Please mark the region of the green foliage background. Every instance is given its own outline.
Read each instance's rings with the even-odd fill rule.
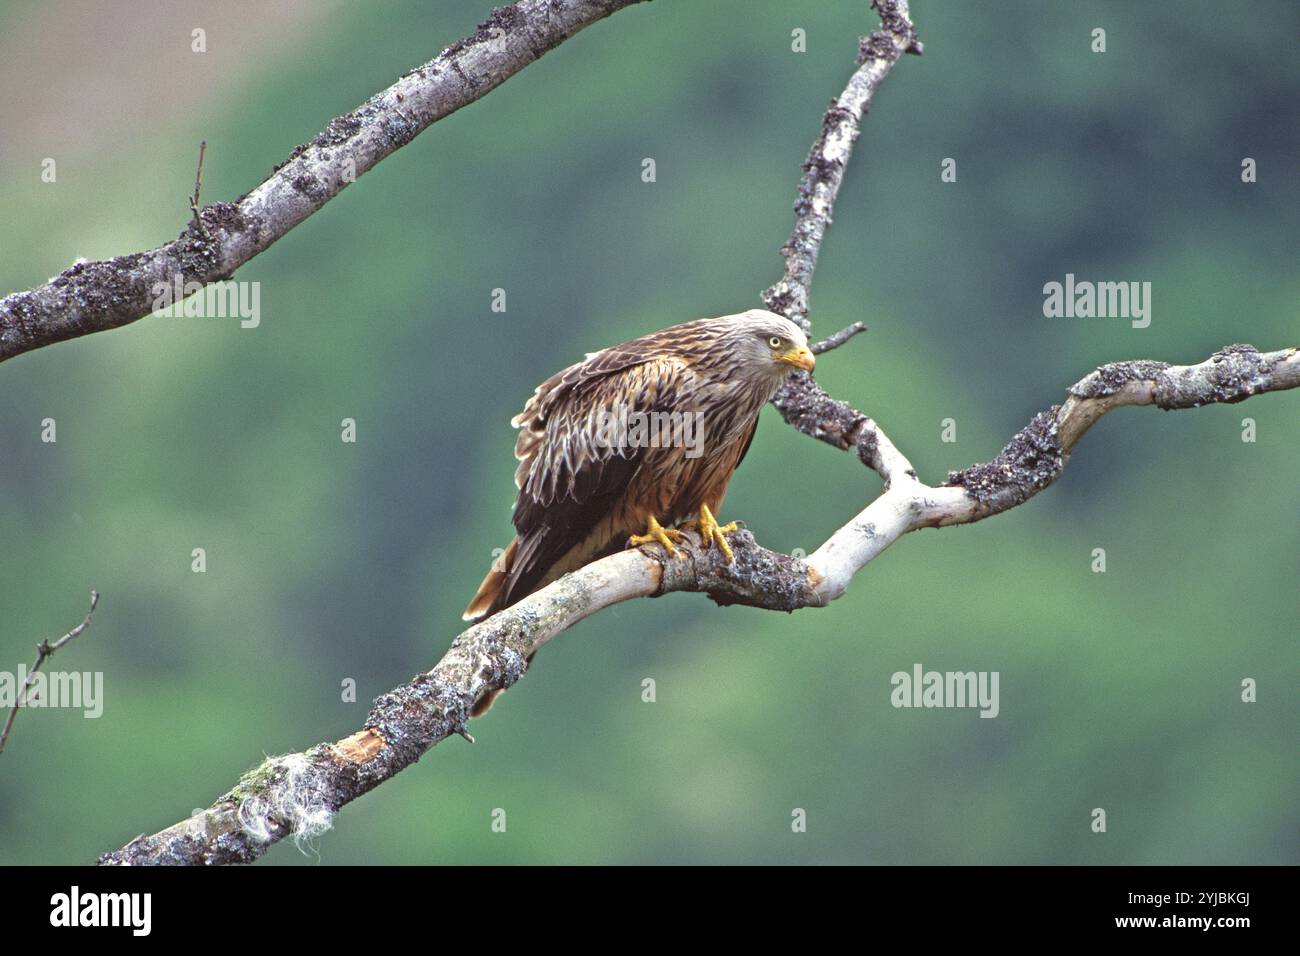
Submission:
[[[587,351],[684,319],[744,310],[777,275],[800,163],[874,16],[860,0],[812,3],[658,1],[600,23],[400,151],[236,276],[261,283],[262,326],[160,317],[20,357],[0,369],[0,669],[12,670],[81,617],[91,586],[104,594],[93,628],[53,666],[105,672],[105,715],[28,711],[0,760],[0,863],[82,862],[209,803],[266,753],[295,751],[359,728],[373,697],[433,663],[460,628],[459,613],[510,529],[512,416],[538,380]],[[474,728],[477,746],[454,739],[343,813],[313,852],[277,845],[265,864],[514,862],[1297,863],[1298,393],[1189,412],[1122,409],[1095,427],[1056,486],[1024,507],[974,527],[912,535],[871,565],[833,607],[786,617],[678,595],[601,612],[543,650],[531,674]],[[1195,362],[1232,341],[1273,349],[1297,344],[1298,7],[1279,0],[1225,17],[1221,3],[914,2],[926,55],[902,62],[881,90],[856,151],[814,285],[813,322],[822,334],[863,318],[873,331],[822,361],[817,379],[879,420],[927,479],[995,454],[1012,433],[1098,363],[1129,357]],[[476,26],[486,2],[355,4],[12,3],[0,9],[1,291],[29,288],[72,262],[156,246],[182,230],[198,140],[208,140],[204,199],[234,199],[322,126]],[[854,459],[795,434],[770,409],[725,507],[774,549],[813,548],[880,489]],[[1001,715],[892,709],[889,677],[918,661],[928,668],[1001,671]],[[1041,285],[1064,276],[1153,282],[1153,323],[1043,318]],[[338,441],[345,415],[360,423],[355,447]],[[209,53],[189,52],[191,27],[207,29]],[[1243,677],[1259,680],[1259,703],[1238,701]],[[1089,832],[1091,808],[1107,809],[1109,833]],[[1242,157],[1258,160],[1259,183],[1240,183]],[[958,159],[958,183],[939,182],[942,158]],[[1107,28],[1108,53],[1089,52],[1094,26]],[[207,574],[189,571],[193,547],[208,549]],[[57,419],[58,444],[39,441],[42,418]],[[508,313],[489,311],[492,288],[507,289]],[[808,833],[791,833],[792,808],[808,810]],[[57,184],[39,181],[45,156],[58,160]],[[1107,549],[1108,573],[1089,572],[1095,547]],[[357,680],[359,703],[339,701],[344,678]],[[640,703],[644,677],[657,680],[658,703]],[[495,807],[507,809],[508,833],[489,831]],[[790,52],[794,27],[807,30],[808,53]],[[657,183],[639,180],[645,156],[657,159]],[[957,443],[938,441],[946,417],[957,419]],[[1257,420],[1258,442],[1240,441],[1245,416]]]

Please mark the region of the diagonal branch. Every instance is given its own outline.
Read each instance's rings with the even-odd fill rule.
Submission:
[[[781,252],[786,264],[783,277],[761,295],[769,308],[787,316],[809,331],[808,308],[810,287],[820,248],[832,219],[834,206],[863,118],[878,87],[904,53],[922,54],[922,47],[910,15],[908,0],[871,0],[881,17],[882,28],[859,41],[858,66],[844,90],[823,116],[822,127],[804,163],[795,206],[796,223]],[[855,447],[862,462],[879,473],[888,485],[891,475],[916,476],[912,466],[868,416],[828,395],[806,372],[790,376],[771,401],[786,422],[803,433],[842,449]],[[857,331],[858,323],[817,345],[817,350],[835,348]]]
[[[803,561],[759,548],[745,531],[737,537],[735,566],[717,566],[711,553],[687,546],[678,562],[665,562],[633,550],[593,563],[461,634],[435,669],[378,699],[362,731],[336,744],[321,744],[305,752],[267,760],[203,813],[100,857],[101,864],[199,864],[252,862],[283,837],[310,838],[343,806],[416,761],[426,750],[453,733],[461,733],[474,703],[490,690],[507,688],[522,674],[526,657],[544,642],[599,609],[635,597],[680,590],[703,590],[722,603],[745,603],[785,610],[823,602]],[[782,251],[786,264],[785,277],[763,295],[769,307],[807,326],[807,297],[816,259],[861,120],[877,87],[904,52],[922,52],[904,0],[871,0],[882,19],[882,29],[859,42],[858,68],[823,120],[822,129],[803,167],[794,231]],[[860,457],[888,481],[893,474],[916,477],[911,465],[866,416],[832,399],[803,374],[798,387],[776,406],[799,429],[845,449],[857,444]],[[818,345],[826,350],[840,345],[859,330],[853,326]]]
[[[950,475],[945,486],[923,485],[909,462],[870,418],[825,394],[807,375],[797,380],[775,401],[785,418],[802,431],[841,448],[851,448],[885,480],[885,491],[805,560],[763,549],[746,530],[732,536],[734,564],[723,563],[716,548],[703,550],[690,532],[674,559],[655,549],[629,550],[592,563],[460,634],[435,668],[377,699],[363,729],[343,740],[263,762],[203,813],[100,857],[101,864],[211,864],[252,862],[284,836],[307,840],[326,829],[339,809],[419,759],[431,746],[464,729],[474,704],[491,691],[507,688],[521,677],[529,654],[580,620],[621,601],[679,591],[705,592],[716,602],[787,611],[824,605],[843,594],[851,577],[903,534],[921,528],[973,522],[1024,502],[1055,480],[1081,436],[1103,413],[1124,404],[1153,404],[1168,409],[1242,400],[1259,392],[1300,387],[1300,351],[1261,353],[1249,346],[1229,346],[1199,365],[1179,367],[1156,362],[1126,362],[1102,367],[1072,387],[1064,404],[1041,413],[991,461]],[[859,120],[876,87],[903,52],[920,52],[904,0],[875,0],[885,28],[860,44],[860,68],[828,115],[801,180],[796,227],[785,249],[786,275],[765,296],[769,306],[807,324],[807,290]],[[818,345],[835,348],[857,330],[852,327]]]
[[[804,560],[763,549],[746,530],[730,536],[735,562],[727,565],[714,547],[704,551],[691,531],[673,559],[657,549],[628,550],[589,564],[460,634],[435,668],[377,699],[363,729],[347,739],[264,761],[208,809],[187,820],[99,857],[104,865],[249,863],[286,835],[307,840],[326,829],[339,809],[418,760],[429,748],[463,729],[474,704],[489,692],[511,686],[523,673],[526,657],[583,618],[623,601],[678,591],[705,592],[719,604],[741,604],[781,611],[824,606],[842,595],[853,575],[907,532],[972,522],[1023,503],[1055,480],[1081,436],[1107,411],[1125,405],[1153,405],[1168,409],[1241,401],[1258,393],[1300,387],[1300,348],[1262,354],[1250,346],[1234,345],[1193,366],[1172,366],[1159,362],[1121,362],[1099,368],[1072,387],[1064,404],[1043,411],[992,460],[953,474],[944,486],[928,486],[891,463],[889,488]]]
[[[807,331],[809,291],[822,241],[831,222],[834,204],[863,118],[879,85],[904,53],[920,54],[923,50],[910,17],[908,0],[871,0],[881,17],[882,29],[859,41],[858,66],[839,98],[834,99],[824,115],[821,130],[804,163],[795,206],[796,224],[781,252],[786,264],[783,278],[761,294],[769,309],[793,319]]]
[[[60,649],[89,628],[99,600],[99,593],[93,589],[90,593],[90,603],[88,611],[81,622],[52,643],[44,639],[37,647],[37,657],[18,692],[11,710],[0,733],[0,753],[3,752],[19,710],[26,704],[27,694],[45,661]]]
[[[265,181],[233,202],[214,203],[197,210],[197,182],[194,218],[177,239],[155,249],[99,261],[77,263],[42,286],[0,298],[0,362],[53,343],[126,325],[151,313],[159,301],[155,287],[204,285],[223,280],[317,211],[352,182],[436,122],[475,101],[582,29],[639,0],[521,0],[494,10],[475,33],[449,46],[438,57],[415,69],[353,111],[334,118],[311,142],[296,147]]]
[[[868,330],[864,323],[858,321],[824,339],[810,345],[810,349],[814,355],[820,355],[838,348],[858,334]]]
[[[1153,405],[1168,410],[1238,402],[1263,392],[1300,388],[1300,347],[1263,353],[1248,345],[1230,345],[1197,365],[1175,366],[1153,361],[1117,362],[1099,368],[1070,388],[1065,402],[1037,414],[992,461],[951,473],[945,485],[933,487],[920,482],[913,473],[886,475],[887,489],[809,557],[819,597],[828,602],[842,595],[853,575],[902,535],[918,529],[972,523],[1022,504],[1057,480],[1079,440],[1097,420],[1112,409],[1126,405]]]

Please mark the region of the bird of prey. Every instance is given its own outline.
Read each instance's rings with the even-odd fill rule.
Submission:
[[[683,323],[597,352],[543,381],[511,424],[520,431],[515,446],[517,496],[513,519],[517,534],[486,576],[464,614],[464,620],[477,621],[515,603],[568,572],[625,547],[659,543],[671,556],[682,536],[678,526],[697,530],[706,548],[715,543],[729,562],[734,557],[724,536],[735,524],[720,525],[716,519],[732,476],[752,441],[760,411],[790,372],[813,369],[815,360],[802,329],[776,313],[755,309],[740,314]],[[485,697],[475,712],[485,711],[491,700]]]

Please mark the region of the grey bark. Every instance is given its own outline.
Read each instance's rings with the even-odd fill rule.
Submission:
[[[587,565],[459,635],[436,667],[379,698],[361,730],[341,741],[264,761],[203,813],[99,857],[102,865],[248,863],[286,835],[305,840],[326,829],[340,808],[391,777],[451,734],[468,735],[465,725],[473,705],[487,693],[510,686],[522,676],[527,655],[580,620],[620,601],[678,591],[706,592],[716,601],[787,611],[826,604],[843,594],[852,576],[901,536],[915,529],[973,522],[1024,502],[1054,481],[1088,427],[1115,406],[1150,404],[1172,409],[1243,400],[1260,392],[1300,387],[1300,349],[1266,353],[1240,345],[1227,347],[1196,366],[1171,366],[1161,362],[1122,362],[1100,368],[1072,387],[1064,403],[1039,414],[993,461],[953,473],[945,485],[923,485],[907,458],[868,416],[830,397],[807,376],[797,377],[774,401],[787,421],[806,434],[855,453],[884,480],[885,490],[806,559],[768,551],[743,530],[729,537],[736,560],[729,565],[690,532],[673,559],[654,547],[622,552]],[[861,42],[858,71],[826,117],[801,179],[794,232],[785,248],[786,275],[763,296],[770,307],[807,325],[808,289],[859,121],[877,86],[904,52],[921,52],[905,0],[874,0],[884,28]],[[825,343],[828,350],[848,338],[837,334]]]
[[[61,341],[126,325],[151,313],[157,299],[154,286],[195,283],[202,285],[231,278],[235,271],[302,222],[359,177],[436,122],[480,98],[556,46],[589,25],[640,0],[523,0],[494,10],[475,33],[452,44],[431,61],[415,69],[353,111],[334,118],[311,142],[297,146],[266,180],[233,202],[219,202],[203,207],[178,238],[158,248],[99,261],[77,263],[43,285],[0,298],[0,361]]]

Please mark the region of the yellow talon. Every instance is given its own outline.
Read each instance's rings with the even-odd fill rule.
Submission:
[[[697,530],[701,537],[703,547],[707,549],[712,542],[716,542],[728,563],[733,563],[734,555],[724,535],[737,530],[738,526],[736,522],[730,522],[725,525],[719,525],[707,505],[701,504],[698,519],[688,522],[686,527]]]
[[[674,529],[666,529],[661,526],[655,517],[651,515],[648,520],[647,530],[645,534],[630,536],[629,545],[636,547],[646,544],[656,543],[661,545],[670,557],[675,557],[677,552],[673,545],[674,541],[679,542],[683,540],[683,536],[681,532]]]

